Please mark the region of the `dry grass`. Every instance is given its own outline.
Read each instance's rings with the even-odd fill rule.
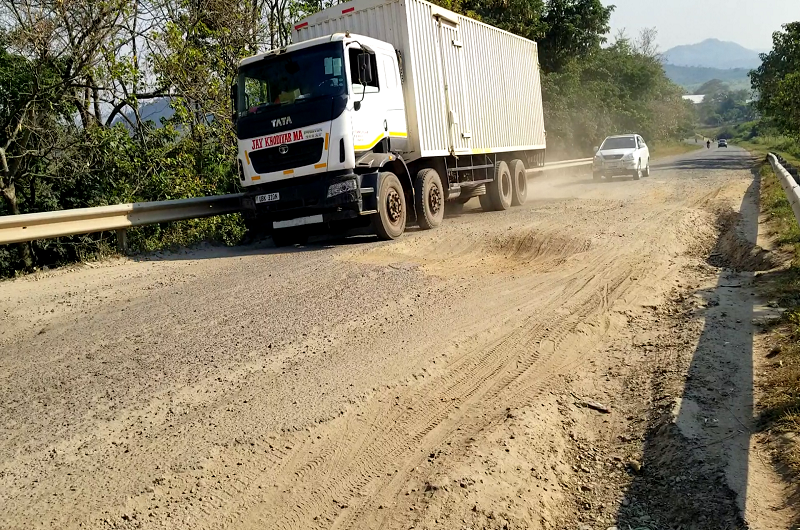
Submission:
[[[769,354],[772,365],[765,373],[761,386],[764,391],[760,404],[764,426],[774,432],[792,435],[789,442],[782,450],[779,457],[795,477],[800,477],[800,310],[789,311],[783,324],[774,331],[777,344]]]
[[[746,141],[736,142],[737,145],[760,157],[766,158],[767,154],[771,152],[779,154],[785,158],[790,163],[796,166],[800,166],[800,159],[795,154],[793,150],[783,149],[784,146],[759,142],[758,143]]]
[[[692,152],[704,147],[704,145],[681,142],[667,142],[654,145],[650,150],[652,158],[663,158]]]
[[[761,167],[761,210],[768,216],[769,228],[776,241],[782,245],[794,245],[800,243],[800,227],[797,222],[790,204],[777,177],[769,164],[765,162]]]
[[[769,274],[767,284],[771,296],[779,301],[782,306],[791,308],[771,334],[775,344],[769,355],[771,366],[765,373],[761,386],[763,394],[759,404],[766,429],[791,435],[791,439],[780,451],[779,458],[796,480],[800,474],[800,229],[780,184],[770,165],[765,162],[761,168],[761,209],[768,219],[768,226],[775,240],[793,252],[793,262],[787,270]]]

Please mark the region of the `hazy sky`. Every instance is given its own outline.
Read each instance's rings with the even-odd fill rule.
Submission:
[[[626,29],[631,36],[646,27],[657,27],[661,51],[682,44],[692,44],[710,38],[736,42],[748,48],[759,50],[771,49],[773,32],[780,29],[781,25],[788,22],[800,21],[800,0],[603,0],[604,4],[617,6],[611,18],[612,35],[619,29]]]

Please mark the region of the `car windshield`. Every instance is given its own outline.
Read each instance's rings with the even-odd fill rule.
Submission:
[[[332,96],[344,94],[346,80],[344,68],[343,48],[341,43],[331,43],[281,55],[268,57],[258,62],[242,67],[239,73],[238,109],[240,117],[257,113],[269,107],[281,105],[291,105],[322,96]]]
[[[613,138],[608,138],[602,143],[601,150],[623,149],[630,148],[636,148],[635,138],[631,137],[611,137]]]

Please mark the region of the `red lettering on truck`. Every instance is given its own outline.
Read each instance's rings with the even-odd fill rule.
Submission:
[[[303,132],[298,130],[298,131],[284,133],[258,138],[252,139],[251,151],[252,151],[264,148],[277,146],[303,140]]]

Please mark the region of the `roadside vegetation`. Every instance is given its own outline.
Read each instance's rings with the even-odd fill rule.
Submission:
[[[774,345],[768,355],[771,365],[766,371],[760,385],[763,392],[759,405],[765,429],[788,436],[777,449],[778,458],[787,468],[793,480],[800,476],[800,385],[800,229],[784,192],[769,163],[761,162],[761,210],[767,217],[768,226],[774,242],[782,248],[778,251],[791,254],[791,263],[785,270],[769,275],[766,284],[769,295],[783,307],[789,308],[772,333],[771,340]]]
[[[662,142],[655,144],[650,150],[652,158],[662,158],[684,154],[696,151],[706,146],[699,139],[697,143],[688,143],[685,141],[674,141]]]
[[[240,58],[290,43],[292,23],[339,0],[101,0],[94,2],[51,0],[0,0],[0,216],[139,201],[153,201],[237,192],[235,133],[232,126],[229,90]],[[655,145],[683,137],[692,125],[691,109],[682,101],[680,89],[668,80],[659,61],[652,29],[633,39],[621,36],[607,43],[611,11],[599,0],[434,0],[441,5],[539,42],[550,152],[585,157],[605,135],[625,131],[638,131]],[[115,234],[103,233],[0,247],[0,277],[106,254],[115,248]],[[235,245],[245,232],[238,214],[217,218],[173,223],[131,230],[128,242],[133,253],[208,240]]]

